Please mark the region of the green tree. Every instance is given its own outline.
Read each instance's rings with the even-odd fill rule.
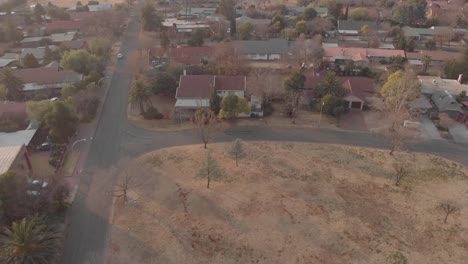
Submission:
[[[415,75],[408,72],[397,71],[389,76],[386,83],[385,83],[379,93],[384,97],[385,102],[388,104],[393,112],[398,112],[403,109],[406,104],[416,99],[421,93],[421,84]]]
[[[210,98],[209,105],[210,103],[210,110],[217,115],[221,109],[221,97],[216,94],[218,93],[214,92],[213,92]]]
[[[22,63],[24,68],[36,68],[40,66],[38,61],[34,56],[33,54],[26,54],[24,58],[23,59],[23,63]]]
[[[240,113],[246,113],[250,112],[250,108],[247,101],[244,97],[240,97],[234,94],[232,94],[225,96],[222,100],[221,105],[221,109],[219,113],[219,116],[226,119],[232,119],[236,117]]]
[[[187,43],[191,46],[193,47],[196,46],[202,46],[204,43],[204,31],[201,29],[197,29],[191,36]]]
[[[144,31],[155,31],[159,30],[162,25],[162,19],[161,17],[154,7],[150,2],[147,2],[141,9],[141,17]]]
[[[49,110],[50,106],[51,105],[49,100],[42,100],[40,101],[27,101],[26,104],[26,112],[30,120],[35,121],[41,124],[45,121],[45,116]]]
[[[96,56],[84,50],[72,50],[74,51],[69,51],[64,54],[61,60],[60,64],[63,68],[71,70],[85,75],[89,74],[92,70],[97,70],[99,61]]]
[[[61,59],[60,49],[56,49],[53,51],[51,50],[48,45],[45,48],[45,52],[43,60],[43,65],[46,65],[54,61],[55,61],[59,62]]]
[[[49,135],[53,142],[62,143],[66,143],[69,139],[76,131],[78,121],[77,117],[69,105],[61,101],[57,101],[52,103],[44,118],[45,125],[49,128]]]
[[[214,160],[208,152],[207,157],[207,158],[203,165],[198,172],[198,176],[200,177],[207,178],[207,187],[209,190],[211,180],[216,180],[222,177],[223,176],[223,172],[216,160]]]
[[[165,51],[170,45],[170,40],[168,35],[167,30],[161,30],[160,34],[160,38],[161,48],[162,46]]]
[[[303,15],[303,20],[308,21],[310,21],[316,18],[317,17],[317,13],[315,9],[311,7],[307,8],[306,8]]]
[[[321,97],[326,95],[329,94],[339,98],[343,97],[346,93],[345,89],[342,86],[335,73],[330,71],[326,75],[319,84],[317,90],[317,94]]]
[[[176,79],[167,73],[161,72],[159,72],[156,76],[156,82],[154,82],[154,86],[152,86],[152,89],[153,93],[157,94],[161,93],[170,94],[175,94],[178,85]]]
[[[345,109],[343,105],[343,101],[341,98],[331,94],[326,94],[321,100],[319,104],[318,106],[317,104],[318,110],[322,109],[322,112],[328,115],[330,115],[339,118]]]
[[[363,7],[359,7],[351,11],[350,16],[352,19],[357,20],[372,20],[372,19],[369,14],[368,9]]]
[[[292,74],[289,78],[285,80],[284,85],[285,89],[288,91],[298,91],[304,88],[304,84],[306,79],[304,75],[299,71],[297,71],[293,73]]]
[[[12,70],[8,67],[5,67],[0,74],[0,83],[4,85],[6,88],[8,92],[7,93],[7,100],[12,101],[20,101],[24,99],[23,86],[23,82],[20,78],[16,76]]]
[[[97,56],[102,58],[106,58],[110,55],[112,47],[112,43],[109,39],[100,37],[92,38],[89,42],[89,46],[88,48],[90,52],[91,53]]]
[[[431,40],[426,41],[425,44],[425,48],[429,50],[435,50],[436,48],[436,43],[435,41],[431,39]]]
[[[245,149],[244,151],[243,145],[240,139],[238,138],[236,138],[234,142],[233,142],[229,151],[229,156],[230,154],[231,158],[235,159],[236,163],[236,168],[238,165],[238,160],[246,156]]]
[[[238,31],[240,39],[244,40],[248,40],[252,37],[251,33],[252,34],[254,28],[252,24],[250,23],[243,23],[240,27],[239,25]]]
[[[7,98],[8,91],[5,85],[4,84],[0,84],[0,100],[6,100]]]
[[[25,218],[19,222],[14,222],[10,228],[5,228],[3,232],[0,235],[0,248],[1,252],[0,257],[0,262],[5,263],[20,263],[24,264],[43,263],[52,263],[57,255],[57,250],[62,239],[61,234],[55,226],[47,224],[44,217],[35,216],[28,219]]]
[[[62,87],[61,91],[61,95],[65,98],[69,98],[68,97],[72,96],[78,92],[78,89],[75,85],[71,84],[66,84]]]
[[[145,107],[150,107],[152,104],[150,98],[150,92],[149,88],[145,85],[143,81],[139,80],[135,80],[133,84],[131,90],[130,88],[129,97],[129,102],[132,107],[136,107],[138,106],[140,110],[140,114],[143,115],[145,111]]]
[[[25,206],[24,195],[26,191],[27,181],[26,177],[22,175],[18,175],[13,171],[8,171],[0,175],[0,199],[2,202],[2,209],[4,217],[7,222],[14,221],[19,218],[24,217],[27,213],[28,208]],[[0,256],[2,255],[0,250]]]
[[[427,55],[423,55],[422,59],[421,57],[422,67],[422,72],[425,73],[426,73],[426,72],[432,61],[432,60],[431,56]]]
[[[296,23],[295,29],[298,34],[306,34],[307,32],[307,28],[306,21],[302,20]]]
[[[340,16],[343,8],[343,4],[338,2],[334,0],[329,0],[331,1],[327,1],[326,6],[328,9],[328,13],[336,19],[338,19]]]
[[[35,20],[37,23],[41,23],[43,21],[42,16],[46,15],[45,14],[45,10],[41,4],[39,3],[37,3],[34,8],[33,11],[35,19]]]

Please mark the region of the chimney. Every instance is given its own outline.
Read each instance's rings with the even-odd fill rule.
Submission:
[[[184,76],[188,74],[187,73],[186,69],[183,69],[183,74]]]
[[[461,84],[462,84],[463,78],[463,74],[459,74],[459,76],[457,80],[458,83]]]

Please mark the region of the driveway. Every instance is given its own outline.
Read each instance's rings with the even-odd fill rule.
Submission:
[[[421,125],[420,125],[419,129],[423,138],[424,139],[441,140],[442,138],[438,130],[434,124],[429,118],[425,117],[421,117],[419,121],[420,121]]]
[[[449,128],[449,133],[455,142],[460,143],[468,143],[468,129],[464,126],[460,124],[456,124],[456,125]]]
[[[350,111],[341,117],[340,122],[340,126],[342,129],[354,131],[369,131],[366,123],[364,119],[363,113],[361,110],[355,109],[350,109]]]

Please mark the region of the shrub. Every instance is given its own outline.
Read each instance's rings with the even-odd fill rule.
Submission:
[[[272,114],[274,110],[273,107],[273,105],[269,102],[268,102],[264,104],[264,107],[263,112],[264,116],[268,116]]]
[[[143,117],[146,119],[162,119],[163,117],[163,116],[155,107],[151,106],[143,113]]]

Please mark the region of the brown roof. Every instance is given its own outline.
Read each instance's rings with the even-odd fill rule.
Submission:
[[[244,76],[215,76],[215,89],[218,90],[245,90],[246,81],[246,77]]]
[[[27,117],[26,110],[26,103],[22,102],[13,102],[3,101],[5,102],[0,102],[0,117],[11,116],[19,117],[23,117],[25,118]]]
[[[198,64],[200,63],[202,58],[209,58],[213,56],[215,47],[213,46],[203,46],[199,47],[181,47],[171,48],[170,51],[171,56],[172,60],[173,60],[179,63],[186,64]]]
[[[364,77],[339,77],[339,79],[343,81],[342,85],[347,91],[347,96],[352,95],[364,101],[366,97],[370,97],[374,95],[375,93],[374,82],[372,79]]]
[[[437,51],[423,50],[419,52],[406,52],[406,55],[407,59],[415,59],[419,60],[425,55],[426,55],[430,56],[432,60],[437,61],[448,61],[450,60],[459,58],[461,56],[460,53],[455,52],[441,51]]]
[[[203,75],[181,75],[180,78],[179,86],[176,93],[176,98],[210,98],[212,94],[215,90],[245,90],[245,83],[246,79],[245,76],[225,76]]]
[[[85,20],[91,18],[100,14],[100,12],[69,12],[70,18],[72,20]]]
[[[60,21],[54,21],[46,24],[46,29],[49,33],[58,31],[77,30],[81,30],[84,26],[86,22],[83,20],[62,20]]]
[[[30,83],[41,84],[54,84],[71,81],[75,81],[79,76],[79,74],[72,71],[65,70],[61,70],[56,62],[53,62],[41,68],[35,68],[14,70],[13,73],[22,80],[24,84]],[[67,80],[71,77],[73,77],[73,80]],[[77,76],[71,76],[75,74]]]

